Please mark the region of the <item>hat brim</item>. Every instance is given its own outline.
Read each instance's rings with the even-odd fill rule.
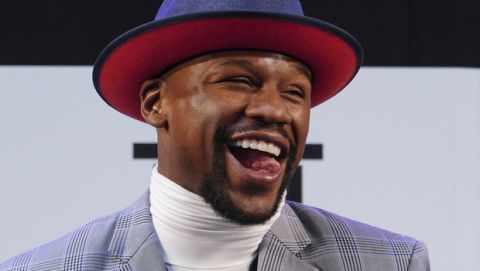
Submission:
[[[141,121],[139,91],[143,82],[167,70],[174,65],[196,56],[223,50],[250,49],[276,52],[291,56],[307,65],[312,70],[313,80],[311,107],[315,106],[329,99],[345,87],[353,78],[357,72],[363,59],[362,49],[359,44],[351,35],[339,28],[325,22],[311,18],[289,15],[254,12],[212,12],[207,13],[174,17],[165,20],[150,22],[127,32],[116,39],[103,50],[96,62],[93,71],[93,81],[99,95],[111,106],[122,113]]]

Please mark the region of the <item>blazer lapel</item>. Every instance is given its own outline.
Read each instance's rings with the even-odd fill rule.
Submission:
[[[148,271],[155,270],[166,271],[166,267],[161,254],[161,245],[154,228],[150,212],[149,193],[147,190],[133,205],[119,213],[117,221],[109,247],[109,252],[116,257],[120,266],[125,266],[125,270]]]
[[[319,271],[319,270],[298,258],[297,254],[311,244],[311,241],[298,217],[287,203],[282,210],[281,215],[263,239],[259,247],[258,270],[261,271],[285,270],[312,271]]]

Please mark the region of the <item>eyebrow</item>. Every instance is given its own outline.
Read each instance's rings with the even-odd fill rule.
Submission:
[[[234,60],[227,60],[223,62],[216,65],[218,67],[235,66],[239,66],[249,71],[250,72],[255,73],[255,69],[253,64],[250,62],[246,60],[242,60],[238,59],[237,60],[233,59]]]
[[[239,66],[249,71],[250,72],[254,73],[255,71],[254,65],[250,62],[246,60],[236,59],[232,60],[227,60],[223,62],[216,65],[218,67],[235,66]],[[310,70],[310,69],[305,66],[301,65],[295,65],[295,69],[300,73],[304,75],[310,80],[312,80],[312,74]]]

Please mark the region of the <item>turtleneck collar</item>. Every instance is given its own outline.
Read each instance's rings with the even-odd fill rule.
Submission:
[[[204,201],[202,197],[185,189],[162,175],[157,170],[155,166],[152,173],[150,188],[150,209],[155,229],[163,248],[162,255],[170,270],[248,270],[251,263],[257,255],[257,249],[263,237],[280,215],[280,211],[284,204],[284,197],[275,215],[264,224],[247,226],[234,223],[219,215]]]

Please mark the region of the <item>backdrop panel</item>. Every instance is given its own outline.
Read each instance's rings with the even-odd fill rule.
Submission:
[[[303,202],[326,209],[342,215],[415,237],[426,242],[429,248],[433,270],[479,270],[480,240],[480,168],[480,70],[455,68],[363,68],[350,86],[330,101],[312,111],[311,129],[308,142],[323,145],[323,160],[303,160]],[[155,134],[153,129],[144,124],[125,117],[107,107],[96,94],[91,83],[91,67],[49,67],[27,66],[19,67],[0,67],[1,90],[0,95],[0,213],[2,217],[0,228],[0,259],[4,259],[58,237],[96,217],[105,215],[125,207],[147,189],[154,160],[133,158],[133,144],[139,142],[154,142]]]

